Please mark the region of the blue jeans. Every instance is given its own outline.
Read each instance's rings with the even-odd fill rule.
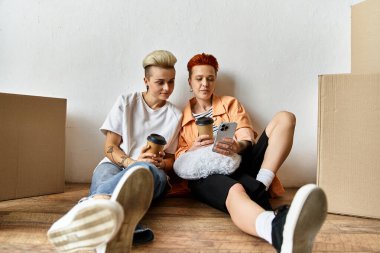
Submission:
[[[109,162],[104,163],[100,164],[95,168],[92,179],[90,190],[89,197],[99,194],[106,195],[112,195],[113,192],[122,176],[131,168],[135,166],[142,166],[148,168],[152,173],[154,181],[154,190],[153,199],[156,199],[162,196],[165,192],[167,184],[167,176],[164,171],[159,169],[151,163],[143,162],[137,162],[128,167],[124,169],[114,164]]]

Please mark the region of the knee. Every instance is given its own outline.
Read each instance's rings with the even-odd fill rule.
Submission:
[[[278,113],[277,113],[275,117],[278,122],[283,125],[290,128],[295,128],[296,122],[296,117],[293,113],[286,111],[282,111]]]
[[[100,181],[104,181],[121,172],[122,170],[118,167],[117,166],[110,163],[106,163],[104,164],[98,165],[95,169],[92,176],[92,180]]]
[[[270,137],[272,132],[276,129],[280,129],[283,131],[287,131],[293,132],[295,128],[296,122],[296,118],[294,114],[290,112],[285,111],[281,111],[276,114],[269,124],[266,129],[267,136]]]
[[[244,188],[240,183],[236,183],[230,188],[226,199],[226,203],[225,203],[228,210],[229,210],[231,206],[233,201],[239,194],[244,193],[246,192]]]

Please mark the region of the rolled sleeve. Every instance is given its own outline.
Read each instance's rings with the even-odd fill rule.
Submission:
[[[103,124],[100,128],[100,130],[105,136],[107,133],[107,131],[110,131],[122,136],[123,121],[123,117],[125,105],[124,100],[122,96],[119,96],[117,100],[114,104],[111,110],[108,114]]]
[[[249,128],[241,128],[237,130],[236,129],[235,136],[236,140],[241,141],[249,141],[253,143],[254,139],[255,139],[255,135],[253,130]]]
[[[237,99],[233,99],[235,100],[232,100],[230,105],[231,113],[230,111],[231,116],[231,120],[237,123],[237,126],[235,134],[235,138],[238,140],[245,140],[253,142],[257,136],[257,133],[253,130],[251,122],[249,116],[244,108]]]

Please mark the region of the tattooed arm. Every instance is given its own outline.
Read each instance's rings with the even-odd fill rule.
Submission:
[[[105,150],[104,150],[106,157],[112,161],[113,163],[123,167],[127,167],[132,164],[136,161],[129,157],[126,153],[121,150],[119,146],[120,146],[122,140],[121,136],[113,132],[108,131],[106,136],[105,147],[104,145]]]
[[[124,151],[120,149],[120,145],[122,140],[121,136],[113,132],[108,131],[106,136],[105,149],[105,154],[108,159],[110,159],[113,163],[118,165],[122,167],[127,167],[138,161],[142,161],[147,162],[154,164],[158,168],[167,171],[171,169],[174,162],[174,155],[162,153],[161,151],[159,155],[157,155],[147,152],[150,146],[144,146],[141,151],[139,157],[135,160],[129,157]]]

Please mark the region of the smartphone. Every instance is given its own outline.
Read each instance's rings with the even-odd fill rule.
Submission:
[[[225,137],[232,138],[233,138],[237,125],[237,123],[235,122],[223,122],[219,125],[212,149],[214,152],[214,147],[218,141],[219,142],[222,141]]]

